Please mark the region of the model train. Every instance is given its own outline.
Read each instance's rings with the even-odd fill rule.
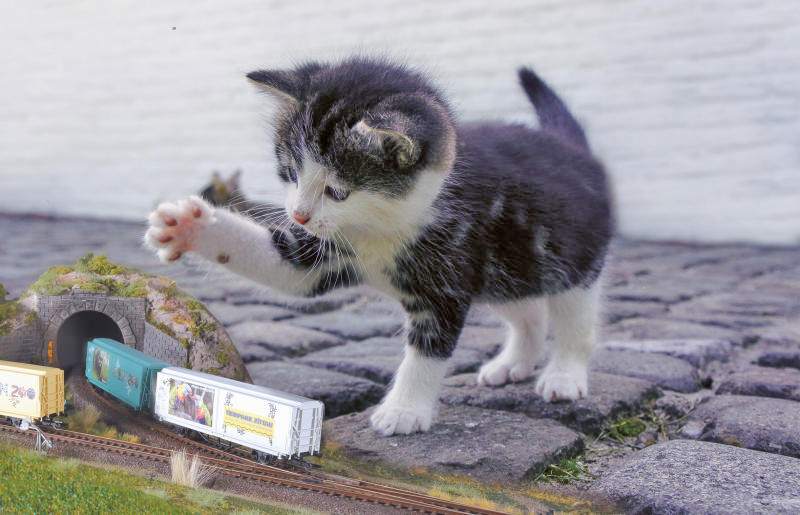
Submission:
[[[18,427],[25,422],[39,422],[52,423],[52,416],[64,412],[64,374],[61,369],[50,367],[6,361],[0,361],[0,415],[11,419],[14,425]]]
[[[252,449],[261,462],[274,458],[298,457],[319,452],[324,406],[321,402],[280,391],[170,365],[111,339],[95,338],[86,344],[85,376],[90,383],[134,409],[152,413],[155,419],[170,424],[180,432],[191,430]],[[0,413],[18,421],[44,419],[63,411],[64,402],[63,371],[56,368],[0,361]],[[24,397],[11,397],[10,380],[29,386],[20,387]]]
[[[320,402],[284,392],[170,365],[113,340],[105,338],[98,338],[88,341],[86,355],[86,377],[89,382],[135,409],[151,412],[155,418],[184,430],[192,430],[253,449],[261,461],[271,457],[298,457],[319,452],[324,405]]]

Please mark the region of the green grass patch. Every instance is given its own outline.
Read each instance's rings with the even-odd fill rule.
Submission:
[[[106,424],[99,420],[100,416],[99,411],[93,406],[89,405],[67,415],[63,420],[67,423],[68,428],[73,431],[91,434],[108,438],[112,438],[134,443],[139,443],[140,439],[138,436],[126,433],[119,433],[117,429]]]
[[[0,474],[3,478],[3,487],[0,491],[0,511],[7,513],[139,513],[189,514],[190,510],[146,493],[141,489],[146,481],[136,476],[116,471],[112,472],[83,465],[65,465],[56,460],[11,447],[3,446],[0,453]]]
[[[260,503],[210,490],[186,488],[116,469],[109,469],[91,466],[69,459],[50,458],[33,452],[0,444],[0,475],[3,479],[3,486],[0,490],[0,512],[20,514],[59,513],[104,514],[108,513],[123,514],[204,514],[215,515],[230,514],[307,515],[315,512]]]

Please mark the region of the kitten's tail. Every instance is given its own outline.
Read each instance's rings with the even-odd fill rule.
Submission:
[[[588,141],[581,126],[569,111],[564,103],[548,85],[530,68],[522,67],[518,72],[522,87],[535,108],[540,121],[541,128],[557,135],[589,151]]]

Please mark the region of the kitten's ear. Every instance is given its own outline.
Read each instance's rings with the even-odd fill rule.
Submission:
[[[401,168],[405,168],[413,165],[417,160],[420,154],[418,146],[414,142],[408,135],[403,132],[387,128],[380,128],[371,126],[363,118],[352,127],[352,131],[366,138],[370,145],[374,147],[378,147]]]
[[[237,169],[230,178],[225,181],[226,186],[229,191],[235,191],[239,189],[239,180],[242,173],[241,169]]]
[[[280,70],[258,70],[246,74],[248,79],[264,91],[286,104],[295,104],[298,102],[300,81],[296,73],[292,71]]]

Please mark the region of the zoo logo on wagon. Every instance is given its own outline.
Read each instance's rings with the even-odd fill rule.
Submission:
[[[37,393],[35,389],[31,387],[23,385],[15,385],[8,383],[5,384],[0,381],[0,396],[8,397],[9,402],[15,407],[19,404],[20,401],[24,401],[26,398],[32,401],[36,398]]]

